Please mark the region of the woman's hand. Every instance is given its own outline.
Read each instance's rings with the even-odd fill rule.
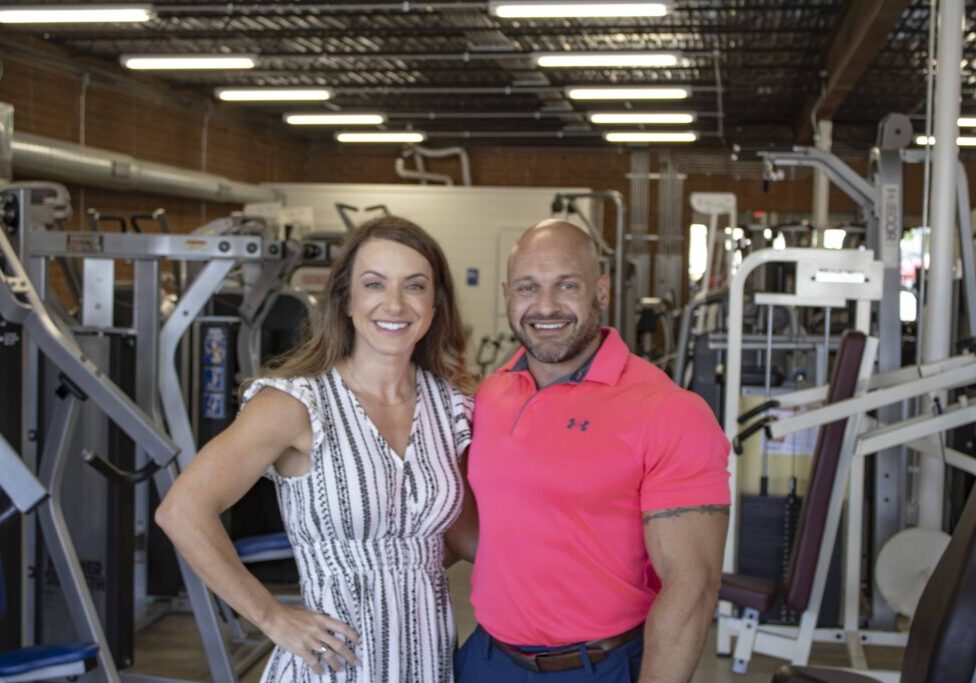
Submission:
[[[335,671],[339,671],[346,664],[354,666],[358,664],[358,660],[353,652],[340,635],[353,645],[358,644],[359,637],[355,630],[343,622],[323,614],[314,612],[304,608],[295,608],[279,605],[264,624],[259,624],[263,632],[278,646],[300,657],[318,674],[325,673],[322,664],[323,659]]]

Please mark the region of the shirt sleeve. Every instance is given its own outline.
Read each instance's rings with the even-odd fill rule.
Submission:
[[[305,407],[309,417],[313,436],[310,456],[314,459],[325,439],[325,433],[323,421],[316,400],[307,380],[299,378],[293,379],[287,378],[261,378],[253,381],[246,389],[241,402],[241,409],[263,389],[268,386],[288,394],[300,402]],[[273,481],[283,479],[273,464],[265,471],[263,476]]]
[[[730,446],[713,413],[703,399],[691,392],[681,390],[667,396],[652,410],[647,426],[644,457],[644,473],[640,488],[641,510],[646,511],[701,505],[724,505],[730,502],[728,462]]]
[[[456,456],[460,458],[470,445],[472,438],[472,420],[473,398],[456,389],[452,389],[451,406],[452,426]]]

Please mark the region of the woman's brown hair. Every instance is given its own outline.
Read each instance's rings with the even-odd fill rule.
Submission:
[[[442,250],[435,240],[416,224],[399,216],[385,215],[365,222],[350,235],[333,264],[316,320],[309,321],[306,341],[293,350],[270,361],[265,376],[290,378],[321,375],[353,351],[354,327],[347,313],[353,264],[360,247],[370,240],[381,239],[393,241],[408,247],[422,255],[431,266],[434,287],[435,310],[430,329],[415,347],[412,358],[415,364],[466,392],[473,391],[474,383],[465,366],[465,340],[449,267]]]

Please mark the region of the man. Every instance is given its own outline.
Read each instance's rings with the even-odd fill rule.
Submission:
[[[480,626],[455,657],[457,682],[572,681],[682,683],[692,678],[717,599],[728,514],[727,441],[704,401],[674,385],[666,375],[629,352],[616,331],[599,325],[609,300],[609,278],[600,274],[596,248],[587,234],[572,224],[548,219],[527,230],[510,254],[504,292],[510,326],[524,348],[504,367],[484,382],[476,398],[468,474],[479,509],[480,531],[470,596]]]

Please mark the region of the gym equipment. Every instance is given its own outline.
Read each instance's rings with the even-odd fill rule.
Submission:
[[[886,683],[970,683],[976,679],[976,649],[973,645],[972,625],[976,619],[976,489],[969,494],[968,502],[945,550],[924,588],[907,637],[900,672],[867,672],[810,667],[784,666],[772,678],[773,683],[872,683],[877,680]]]
[[[88,640],[64,645],[35,646],[0,652],[0,679],[8,683],[27,683],[35,681],[77,677],[96,667],[99,648],[97,643]],[[6,440],[0,437],[0,489],[12,500],[5,509],[0,509],[0,527],[16,518],[18,512],[25,516],[49,502],[47,490],[29,470]],[[65,584],[74,584],[91,601],[77,562],[68,562],[66,566],[69,572],[67,576],[59,575],[59,580]],[[2,565],[0,563],[0,616],[6,610],[6,596]],[[88,620],[75,625],[79,632],[84,633],[88,630]]]
[[[171,465],[179,451],[149,417],[99,370],[70,335],[55,323],[34,287],[7,236],[20,233],[30,219],[30,190],[15,189],[2,198],[17,209],[4,215],[11,219],[0,233],[0,256],[4,265],[0,272],[0,316],[21,326],[30,343],[58,372],[51,429],[39,433],[34,429],[34,442],[43,441],[43,449],[39,459],[41,484],[51,495],[39,510],[40,526],[72,620],[80,633],[97,646],[96,656],[101,672],[110,683],[119,681],[119,675],[61,508],[61,496],[66,463],[79,413],[79,403],[88,400],[144,450],[150,461],[140,472],[124,472],[89,451],[84,458],[101,472],[128,479],[154,477],[157,487],[165,493],[177,475]],[[188,586],[196,576],[189,576]]]

